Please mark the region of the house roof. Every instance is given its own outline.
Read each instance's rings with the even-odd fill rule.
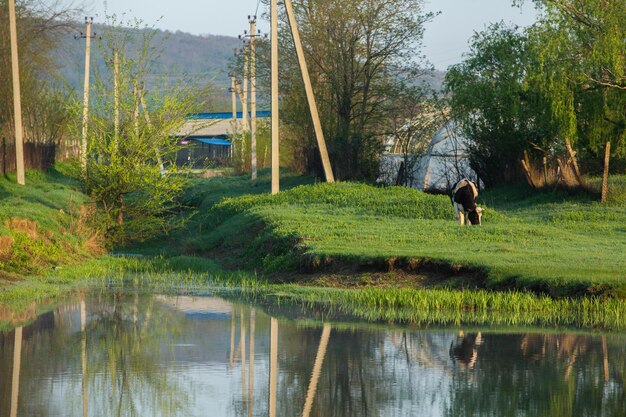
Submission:
[[[190,137],[189,140],[192,140],[200,142],[205,144],[223,146],[231,146],[232,144],[231,142],[223,138],[212,138],[194,137]]]

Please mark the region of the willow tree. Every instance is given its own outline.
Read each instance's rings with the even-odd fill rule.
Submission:
[[[601,0],[533,0],[542,10],[538,23],[531,28],[528,33],[538,65],[529,68],[529,77],[552,101],[552,113],[559,125],[561,136],[570,138],[577,143],[578,148],[595,157],[607,141],[611,141],[615,154],[626,157],[626,2]]]

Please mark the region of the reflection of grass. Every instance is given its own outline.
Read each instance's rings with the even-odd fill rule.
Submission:
[[[482,290],[467,290],[376,287],[357,290],[333,288],[307,287],[291,284],[273,284],[244,273],[220,273],[213,261],[178,257],[180,258],[109,258],[91,261],[78,268],[56,271],[54,275],[43,277],[42,281],[51,288],[58,284],[82,282],[86,285],[113,288],[131,287],[136,290],[159,293],[190,294],[202,295],[218,293],[260,304],[271,310],[277,306],[294,304],[308,312],[316,312],[324,317],[350,316],[367,321],[421,325],[496,325],[519,326],[555,326],[597,328],[612,330],[626,330],[626,305],[620,299],[602,299],[595,297],[573,298],[555,298],[517,291],[498,292]],[[18,294],[13,305],[3,292],[0,303],[19,308],[25,294]],[[184,264],[194,264],[196,269],[180,268]]]
[[[261,292],[264,296],[255,293],[255,298],[279,305],[293,303],[308,311],[317,311],[320,317],[328,317],[345,315],[368,321],[392,323],[405,323],[421,326],[444,325],[534,326],[599,328],[611,330],[626,330],[626,304],[616,299],[603,300],[592,297],[579,299],[563,298],[555,299],[550,297],[514,291],[508,292],[499,292],[476,290],[456,291],[458,290],[370,288],[358,291],[342,289],[306,288],[289,284],[288,286],[272,286]]]

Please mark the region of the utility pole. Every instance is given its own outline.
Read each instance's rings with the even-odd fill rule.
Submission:
[[[82,126],[81,147],[80,157],[81,159],[81,166],[84,172],[86,171],[87,161],[87,143],[88,121],[89,95],[90,69],[90,61],[91,39],[96,37],[96,32],[92,34],[91,30],[93,21],[93,17],[89,18],[85,16],[85,24],[86,26],[85,33],[81,33],[80,36],[75,36],[75,39],[80,39],[85,38],[85,58],[84,81],[83,114]]]
[[[114,78],[114,136],[115,146],[118,147],[119,119],[119,54],[117,48],[113,50]]]
[[[8,0],[9,10],[9,16],[11,47],[12,71],[13,84],[14,106],[14,119],[16,162],[17,183],[21,185],[25,185],[25,171],[24,162],[23,139],[23,127],[22,120],[21,97],[19,71],[18,52],[16,24],[15,0]]]
[[[257,166],[256,143],[256,79],[255,56],[255,38],[256,34],[255,32],[256,16],[248,16],[250,25],[250,43],[249,47],[250,59],[250,89],[251,123],[251,178],[253,181],[257,179]]]
[[[231,160],[234,155],[234,146],[237,135],[238,128],[237,123],[237,102],[236,80],[234,75],[231,75],[231,86],[229,90],[231,92],[232,110],[232,120],[233,140],[231,146]]]
[[[291,0],[284,0],[288,18],[301,72],[302,77],[304,84],[311,116],[313,123],[319,150],[327,182],[334,183],[334,178],[328,154],[315,99],[305,58],[295,17]]]
[[[279,97],[278,92],[278,25],[277,0],[270,0],[271,32],[271,132],[272,154],[272,177],[271,194],[277,194],[280,188],[279,183],[279,118],[278,101]]]
[[[243,66],[244,64],[243,73],[243,92],[242,109],[242,113],[243,131],[245,132],[249,131],[248,114],[248,64],[248,59],[247,42],[248,41],[244,40],[243,49]]]
[[[250,16],[249,14],[248,18],[250,25],[250,32],[244,31],[244,36],[240,35],[239,38],[244,38],[244,44],[245,42],[245,38],[249,38],[250,70],[250,101],[251,121],[250,125],[251,137],[251,180],[257,180],[257,165],[256,120],[256,66],[255,43],[255,38],[260,35],[260,31],[256,32],[256,15]],[[244,70],[244,75],[247,68],[247,64]]]

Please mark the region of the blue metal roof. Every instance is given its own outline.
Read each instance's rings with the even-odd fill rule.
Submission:
[[[189,140],[193,140],[198,141],[205,144],[213,145],[228,146],[232,146],[231,142],[225,139],[217,138],[208,138],[190,137]]]
[[[232,119],[232,112],[215,112],[211,113],[202,113],[188,114],[185,119],[197,120],[201,120]],[[270,111],[257,111],[257,118],[266,118],[270,117],[271,113]],[[242,112],[237,112],[237,118],[242,118]]]

